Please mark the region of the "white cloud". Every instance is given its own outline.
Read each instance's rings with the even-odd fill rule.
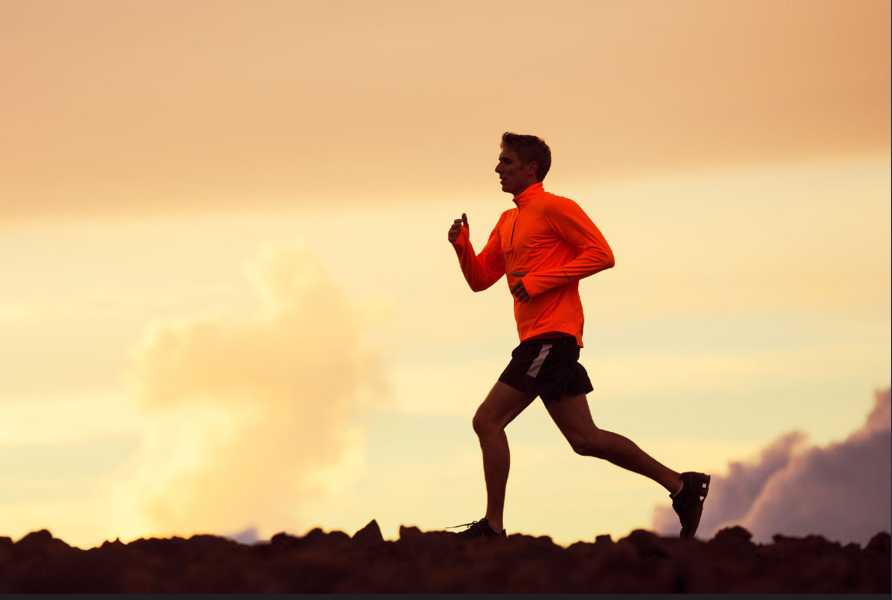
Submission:
[[[362,342],[363,323],[342,291],[332,283],[321,263],[311,253],[296,247],[268,245],[253,268],[254,279],[263,302],[259,313],[244,321],[225,313],[157,323],[147,334],[128,374],[147,422],[146,443],[137,458],[135,483],[128,491],[147,519],[147,527],[158,534],[206,532],[221,533],[257,528],[263,535],[301,526],[301,504],[344,485],[361,463],[365,430],[362,420],[388,396],[380,359]]]
[[[776,533],[799,536],[818,534],[836,541],[865,543],[880,530],[890,531],[890,450],[890,389],[876,392],[875,404],[864,425],[841,442],[821,447],[806,445],[804,434],[796,432],[785,435],[771,444],[754,461],[730,463],[728,475],[713,477],[698,536],[708,538],[721,528],[738,524],[751,531],[756,541],[768,541]],[[659,507],[655,509],[653,525],[657,531],[667,534],[678,533],[677,518],[670,508]]]

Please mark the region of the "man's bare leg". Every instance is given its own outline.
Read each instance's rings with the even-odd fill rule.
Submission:
[[[503,517],[506,487],[510,466],[510,454],[505,427],[535,399],[534,395],[524,393],[501,382],[497,382],[477,411],[473,419],[474,432],[478,435],[482,453],[487,496],[487,507],[485,517],[490,526],[497,532],[501,532],[503,528]]]
[[[557,401],[549,402],[546,407],[553,420],[577,454],[601,458],[625,469],[645,476],[660,484],[671,493],[677,492],[682,486],[680,474],[666,467],[651,457],[630,440],[618,434],[597,428],[593,421],[585,394],[567,396]]]

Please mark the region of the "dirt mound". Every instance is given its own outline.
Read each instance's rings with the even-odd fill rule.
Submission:
[[[15,543],[8,537],[0,537],[0,593],[168,593],[172,592],[321,593],[487,592],[492,593],[673,593],[890,593],[890,533],[878,533],[866,547],[833,543],[820,536],[797,538],[776,535],[772,544],[752,544],[750,532],[738,527],[720,530],[710,541],[676,539],[638,530],[615,542],[608,536],[598,536],[594,543],[578,542],[565,548],[548,538],[514,534],[505,539],[462,540],[448,531],[423,532],[414,527],[401,527],[398,541],[385,541],[375,520],[351,537],[344,532],[315,529],[300,538],[280,532],[267,543],[247,545],[213,535],[197,535],[190,538],[140,539],[127,544],[115,541],[87,550],[72,547],[43,530],[31,533]]]

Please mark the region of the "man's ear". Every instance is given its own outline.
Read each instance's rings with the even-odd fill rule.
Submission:
[[[525,166],[525,172],[529,175],[536,176],[538,169],[538,163],[535,161],[529,161]]]

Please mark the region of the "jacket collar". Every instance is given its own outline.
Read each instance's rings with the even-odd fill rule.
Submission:
[[[520,194],[512,199],[518,207],[521,208],[527,204],[528,202],[544,193],[543,182],[538,182],[531,185]]]

